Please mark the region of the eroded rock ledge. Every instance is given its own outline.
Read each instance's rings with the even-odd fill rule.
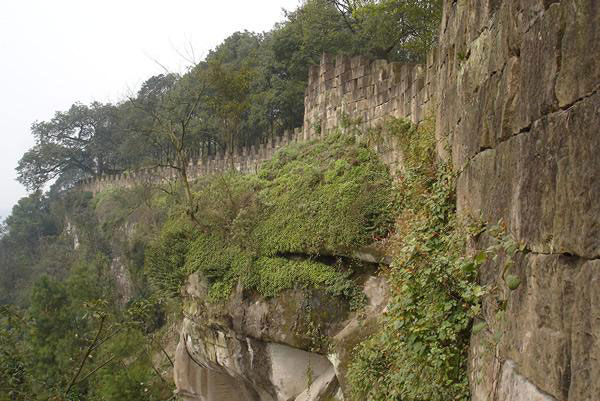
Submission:
[[[382,278],[365,275],[362,279],[364,292],[369,304],[359,313],[352,312],[345,302],[322,293],[298,290],[288,291],[274,298],[265,299],[238,288],[227,304],[215,306],[207,302],[207,287],[195,273],[189,279],[185,291],[185,315],[175,359],[175,381],[178,393],[185,401],[199,400],[204,401],[316,401],[328,399],[343,399],[345,371],[349,352],[356,343],[370,332],[369,328],[383,311],[387,300],[387,286]]]

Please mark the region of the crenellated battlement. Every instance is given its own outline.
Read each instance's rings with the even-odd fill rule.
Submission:
[[[435,86],[435,50],[424,65],[389,62],[385,60],[370,60],[361,56],[356,57],[323,55],[320,64],[311,66],[305,97],[305,114],[303,127],[287,131],[263,144],[239,149],[232,153],[220,153],[204,156],[201,151],[195,152],[188,169],[188,175],[192,180],[204,175],[234,170],[244,173],[255,173],[264,161],[271,159],[278,149],[293,142],[310,141],[328,133],[348,120],[364,129],[380,126],[388,116],[405,118],[417,123],[423,119],[425,109],[431,105]],[[176,171],[169,167],[152,167],[124,173],[85,180],[78,185],[79,189],[96,193],[110,187],[127,187],[146,182],[158,182],[176,178]],[[377,148],[385,162],[395,168],[400,159],[397,150],[392,146]]]
[[[309,81],[305,96],[304,132],[307,137],[313,136],[317,131],[328,132],[341,125],[344,119],[349,119],[363,128],[373,128],[381,125],[384,119],[391,116],[401,118],[405,118],[417,123],[423,119],[425,110],[429,105],[435,92],[436,60],[436,50],[430,52],[426,64],[412,64],[392,62],[385,60],[370,60],[361,56],[354,57],[340,56],[334,57],[324,54],[321,60],[320,66],[311,66],[309,73]]]

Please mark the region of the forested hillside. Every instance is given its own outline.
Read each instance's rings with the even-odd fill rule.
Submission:
[[[73,104],[68,110],[58,111],[50,120],[34,122],[31,129],[36,144],[24,154],[17,167],[20,182],[32,192],[15,206],[0,230],[0,400],[174,400],[172,379],[174,328],[182,314],[180,290],[188,274],[201,271],[208,280],[211,300],[218,302],[232,293],[238,283],[268,298],[294,287],[317,289],[342,298],[358,309],[364,301],[355,281],[358,272],[315,257],[321,254],[337,255],[392,235],[399,208],[389,172],[366,145],[339,133],[319,142],[289,148],[253,176],[226,175],[214,180],[187,182],[185,167],[194,154],[224,152],[243,146],[262,143],[288,129],[302,126],[305,91],[310,64],[317,64],[323,52],[412,62],[421,61],[436,39],[441,15],[441,0],[307,0],[267,32],[236,32],[183,74],[169,72],[148,78],[137,92],[116,103]],[[95,197],[72,189],[79,180],[152,166],[169,166],[179,173],[177,184],[108,191]],[[377,378],[357,367],[351,372],[356,383],[370,383]],[[416,185],[428,188],[441,177],[430,171]],[[372,360],[377,344],[364,345],[360,361]],[[450,210],[441,210],[444,225]],[[356,395],[367,391],[357,386]],[[458,353],[464,358],[464,343]],[[431,147],[426,158],[431,164]]]

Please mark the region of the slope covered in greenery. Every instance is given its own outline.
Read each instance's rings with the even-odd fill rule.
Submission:
[[[18,203],[0,231],[0,400],[168,400],[172,395],[168,346],[170,322],[178,319],[180,289],[190,272],[198,272],[209,282],[211,301],[225,300],[237,283],[267,298],[291,288],[318,289],[343,298],[358,308],[364,299],[353,280],[362,267],[348,260],[349,252],[393,233],[397,200],[388,171],[373,152],[350,137],[335,134],[321,141],[289,146],[264,165],[259,174],[244,176],[229,174],[202,179],[193,184],[187,204],[181,187],[173,186],[110,190],[95,196],[69,191],[78,180],[160,164],[181,170],[194,154],[230,150],[238,146],[261,143],[303,122],[303,100],[309,66],[318,63],[323,52],[419,61],[436,38],[441,8],[441,0],[387,0],[360,2],[341,0],[307,0],[266,33],[236,32],[183,74],[169,73],[149,78],[135,95],[116,103],[75,104],[70,108],[31,126],[36,143],[22,158],[17,168],[20,182],[33,191],[52,183],[49,192],[36,191]]]
[[[158,356],[168,340],[165,332],[171,327],[167,322],[167,306],[149,290],[137,253],[140,239],[152,231],[150,216],[159,217],[147,207],[139,193],[130,193],[127,201],[113,202],[107,214],[107,198],[92,199],[91,194],[75,193],[58,198],[33,196],[27,200],[47,206],[38,213],[19,214],[7,222],[7,231],[1,240],[9,244],[25,235],[36,240],[33,244],[22,243],[5,248],[10,259],[3,259],[4,268],[35,262],[27,272],[18,272],[23,286],[5,294],[9,303],[0,304],[0,400],[49,400],[163,400],[169,398],[173,390],[168,371],[170,362]],[[144,228],[125,234],[124,225],[144,222]],[[34,246],[35,254],[26,255],[29,246]],[[31,229],[22,232],[18,221]]]
[[[349,136],[334,134],[322,140],[292,145],[283,149],[255,175],[228,174],[208,176],[194,183],[197,225],[186,215],[179,188],[167,186],[162,189],[144,187],[108,190],[92,198],[87,194],[73,193],[62,199],[43,198],[54,212],[30,217],[35,221],[66,221],[50,231],[40,252],[40,260],[54,261],[58,254],[49,251],[60,244],[64,247],[61,256],[70,255],[59,274],[48,272],[35,281],[29,300],[23,300],[23,308],[3,307],[0,322],[3,338],[0,348],[0,376],[5,384],[0,393],[18,400],[59,397],[82,400],[162,399],[171,389],[167,376],[169,361],[155,357],[163,354],[167,319],[176,319],[181,287],[190,273],[197,272],[209,283],[212,303],[226,299],[237,284],[268,298],[288,289],[319,289],[359,307],[364,298],[352,278],[361,267],[337,257],[389,234],[394,222],[394,194],[390,174],[375,153]],[[10,219],[5,241],[22,234]],[[331,255],[326,263],[320,255]]]
[[[356,295],[349,277],[353,272],[319,262],[316,258],[320,255],[343,256],[386,235],[393,226],[394,200],[392,181],[387,169],[374,152],[351,137],[340,134],[334,134],[322,140],[288,146],[280,151],[254,175],[227,174],[207,177],[194,184],[197,199],[196,212],[197,225],[190,223],[186,217],[175,213],[148,250],[146,259],[148,272],[156,286],[172,294],[177,294],[182,283],[190,273],[199,272],[209,280],[211,294],[217,299],[226,297],[239,281],[247,288],[256,290],[265,296],[273,296],[282,290],[292,288],[296,285],[324,289],[336,295],[343,295],[351,298]],[[292,255],[300,256],[305,260],[289,259]]]
[[[398,140],[404,155],[404,168],[399,178],[398,195],[398,222],[393,236],[388,240],[389,250],[393,257],[393,264],[383,272],[392,288],[392,294],[387,311],[370,337],[358,345],[349,364],[348,375],[352,400],[439,401],[470,399],[467,365],[472,320],[480,314],[480,301],[485,291],[476,281],[478,268],[486,259],[486,254],[470,255],[466,252],[468,240],[481,232],[481,225],[469,224],[458,220],[456,213],[455,188],[455,175],[450,167],[436,158],[434,123],[426,120],[417,127],[402,120],[391,119],[385,128],[386,134],[394,136]]]

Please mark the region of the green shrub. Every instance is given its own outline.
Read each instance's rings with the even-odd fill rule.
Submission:
[[[281,150],[255,176],[232,173],[203,177],[194,184],[197,224],[192,228],[179,229],[175,219],[166,225],[158,239],[152,243],[146,257],[147,270],[155,285],[172,294],[176,294],[186,275],[198,271],[208,283],[210,299],[226,299],[238,282],[268,297],[293,288],[319,288],[333,295],[347,297],[357,306],[362,298],[351,278],[353,270],[341,265],[331,266],[310,258],[322,253],[341,255],[386,236],[393,224],[394,208],[392,181],[387,169],[374,152],[347,135],[334,134],[323,140],[289,146]],[[291,260],[289,254],[301,254],[305,260]]]
[[[286,289],[303,288],[310,288],[321,289],[334,296],[343,296],[351,300],[360,298],[360,293],[350,278],[350,272],[342,270],[341,266],[332,266],[312,260],[291,260],[283,258],[261,257],[256,262],[256,271],[255,280],[247,286],[255,288],[264,296],[274,296]]]
[[[262,189],[259,196],[264,208],[255,232],[260,244],[260,252],[266,255],[275,255],[285,253],[340,253],[366,245],[386,235],[394,224],[394,203],[391,177],[386,167],[373,151],[355,141],[354,137],[345,136],[338,133],[329,136],[323,140],[289,147],[281,151],[260,170],[259,177],[262,181]]]
[[[451,400],[466,400],[470,398],[467,376],[467,358],[472,318],[478,314],[480,298],[485,290],[475,283],[477,267],[483,260],[464,257],[467,238],[466,231],[457,221],[455,207],[455,180],[450,168],[442,163],[435,163],[428,146],[433,146],[433,130],[426,125],[416,128],[394,120],[387,129],[403,131],[397,134],[407,140],[401,142],[406,162],[399,190],[401,194],[400,204],[401,212],[396,234],[391,241],[394,255],[394,267],[387,272],[393,295],[379,330],[356,348],[348,373],[353,399],[358,400],[446,401]]]
[[[163,228],[160,234],[156,239],[152,241],[146,249],[145,260],[145,270],[151,284],[164,295],[173,296],[178,296],[181,287],[191,272],[185,269],[186,265],[186,256],[192,236],[193,230],[190,223],[182,217],[175,217],[168,221]]]

